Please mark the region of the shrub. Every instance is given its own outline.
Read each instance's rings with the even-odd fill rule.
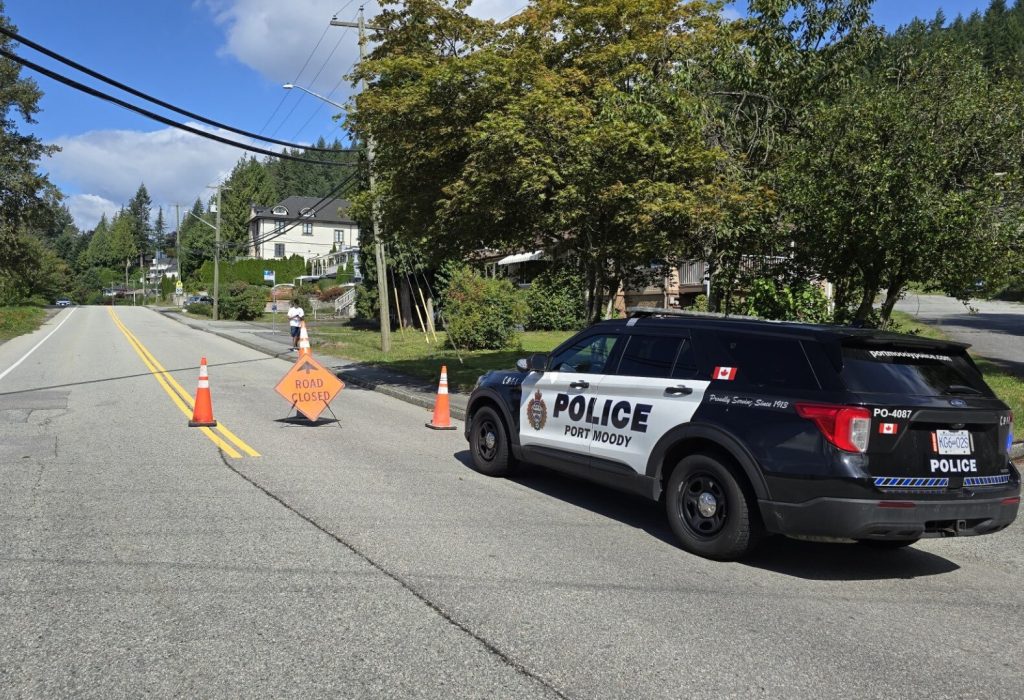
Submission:
[[[379,314],[378,291],[376,286],[364,285],[357,286],[356,309],[356,318],[361,321],[379,325]]]
[[[319,298],[321,302],[330,302],[342,296],[346,291],[345,287],[338,286],[334,286],[323,290],[320,294]]]
[[[192,314],[210,317],[212,317],[212,313],[213,309],[211,304],[201,303],[194,303],[192,304],[188,304],[184,307],[186,311]]]
[[[471,269],[463,267],[452,275],[446,290],[444,300],[444,312],[449,341],[461,349],[499,349],[513,347],[518,337],[518,331],[525,319],[526,310],[522,295],[508,280],[484,278]]]
[[[569,268],[553,266],[535,279],[526,293],[527,315],[526,326],[531,330],[576,330],[583,327],[586,315],[584,282],[581,276]]]
[[[222,319],[245,320],[253,320],[261,317],[266,306],[267,289],[262,286],[248,284],[244,282],[233,282],[226,289],[222,287],[219,302],[219,314]]]
[[[827,323],[830,319],[829,306],[828,301],[821,289],[816,286],[805,283],[786,285],[770,279],[757,279],[752,283],[750,292],[747,298],[746,314],[768,319],[799,321],[813,323]]]

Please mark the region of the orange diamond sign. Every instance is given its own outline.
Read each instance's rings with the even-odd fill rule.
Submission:
[[[310,356],[300,358],[274,389],[311,421],[316,421],[322,412],[344,387],[344,383],[332,372],[324,367]]]

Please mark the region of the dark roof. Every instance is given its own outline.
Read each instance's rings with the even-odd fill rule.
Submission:
[[[270,206],[254,206],[250,220],[264,218],[279,220],[307,220],[331,223],[356,223],[346,214],[351,204],[348,200],[338,199],[332,199],[322,203],[322,197],[311,197],[291,196],[282,201]],[[284,207],[288,212],[287,216],[273,215],[273,210],[278,207]],[[300,217],[300,211],[316,208],[312,217]]]
[[[800,338],[822,341],[891,344],[936,348],[968,348],[967,344],[875,329],[844,326],[754,319],[747,317],[724,317],[711,314],[688,314],[678,313],[670,315],[642,315],[627,319],[614,319],[597,323],[596,327],[623,329],[629,324],[631,329],[645,328],[655,332],[682,328],[704,328],[740,331]]]

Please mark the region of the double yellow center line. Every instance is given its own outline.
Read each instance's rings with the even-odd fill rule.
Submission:
[[[167,394],[187,418],[191,419],[194,406],[194,401],[190,395],[168,372],[131,332],[118,317],[112,307],[107,308],[115,324],[128,340],[140,358]],[[235,435],[225,426],[219,422],[215,429],[204,427],[198,429],[229,457],[240,458],[245,454],[252,457],[261,456],[255,450]]]

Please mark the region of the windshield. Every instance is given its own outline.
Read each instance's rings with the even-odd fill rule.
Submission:
[[[930,396],[945,395],[992,395],[988,387],[962,351],[951,353],[903,348],[870,348],[844,347],[842,378],[847,387],[852,391],[866,393],[893,393]]]

